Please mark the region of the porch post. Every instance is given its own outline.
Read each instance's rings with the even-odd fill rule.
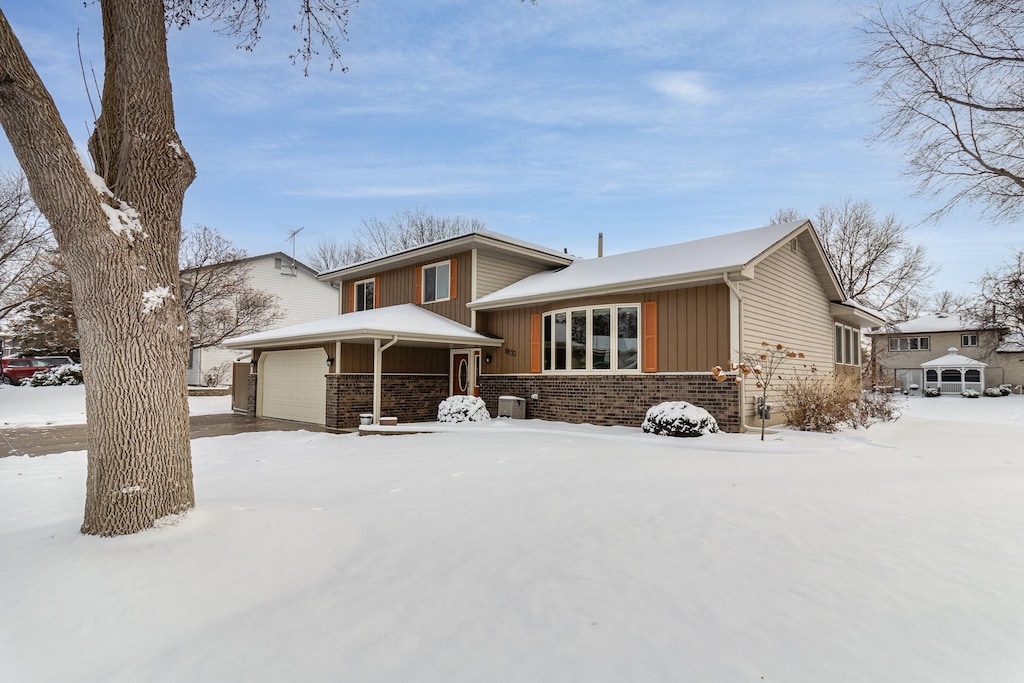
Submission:
[[[381,415],[382,389],[382,359],[381,340],[377,337],[374,341],[374,364],[373,387],[373,423],[378,425]]]

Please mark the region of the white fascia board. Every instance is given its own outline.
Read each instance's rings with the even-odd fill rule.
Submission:
[[[505,339],[484,337],[434,335],[413,333],[409,334],[385,330],[364,329],[341,332],[329,332],[296,336],[263,338],[259,340],[228,343],[223,344],[226,348],[239,349],[270,348],[285,346],[316,344],[339,341],[343,342],[372,343],[376,338],[385,341],[398,337],[399,343],[457,345],[466,347],[485,346],[502,346]]]
[[[610,296],[619,294],[723,282],[724,278],[721,269],[699,273],[690,273],[683,277],[676,275],[635,281],[529,295],[490,302],[470,302],[466,305],[472,310],[493,310],[593,296]],[[745,267],[727,272],[729,279],[735,282],[753,279],[755,269]]]

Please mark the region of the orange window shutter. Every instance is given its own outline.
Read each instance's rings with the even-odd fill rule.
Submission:
[[[643,303],[643,313],[642,326],[643,330],[642,367],[642,372],[658,372],[658,336],[657,313],[657,301],[651,301]]]
[[[541,314],[532,314],[531,319],[530,360],[531,368],[532,373],[541,373],[541,328],[542,318]]]
[[[458,271],[457,264],[457,258],[452,257],[449,264],[450,272],[450,282],[449,299],[457,299],[457,279],[458,281],[457,272]]]
[[[349,312],[356,312],[356,286],[354,281],[350,285],[350,303]]]
[[[380,277],[375,275],[374,280],[374,307],[375,309],[380,307]]]
[[[423,301],[422,296],[422,267],[416,267],[414,272],[415,278],[415,304],[422,304]]]

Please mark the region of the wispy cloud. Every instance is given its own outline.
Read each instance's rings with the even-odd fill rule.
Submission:
[[[660,93],[685,104],[698,106],[712,103],[720,99],[720,95],[707,85],[707,75],[701,72],[683,71],[676,71],[672,72],[661,72],[652,74],[647,78],[653,89]]]

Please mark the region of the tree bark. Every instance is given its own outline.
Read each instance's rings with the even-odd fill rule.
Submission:
[[[28,179],[34,200],[53,228],[70,279],[81,338],[89,436],[87,489],[83,533],[107,536],[132,533],[152,526],[159,518],[194,507],[186,378],[189,330],[180,301],[177,258],[184,193],[196,172],[175,130],[162,0],[101,0],[106,60],[101,114],[89,144],[98,179],[85,168],[51,98],[0,10],[0,121]]]

